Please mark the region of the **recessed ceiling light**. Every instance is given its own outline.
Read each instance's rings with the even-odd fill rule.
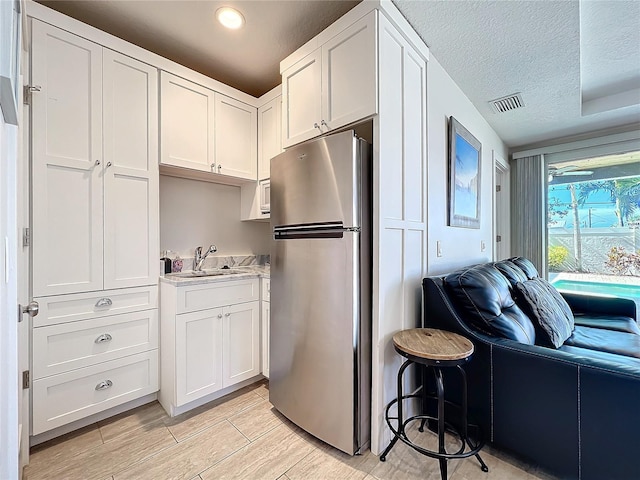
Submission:
[[[244,25],[245,20],[242,14],[237,10],[230,7],[220,7],[216,12],[216,17],[221,24],[226,27],[232,29],[238,29]]]

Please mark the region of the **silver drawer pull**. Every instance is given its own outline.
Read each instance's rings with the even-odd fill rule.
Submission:
[[[110,334],[106,333],[99,336],[95,339],[95,343],[98,344],[99,344],[111,341],[112,340],[112,336]]]
[[[111,306],[113,302],[112,301],[110,298],[101,298],[95,305],[96,307]]]
[[[95,388],[96,391],[100,391],[105,390],[109,388],[113,385],[112,381],[108,380],[106,380],[98,383]]]

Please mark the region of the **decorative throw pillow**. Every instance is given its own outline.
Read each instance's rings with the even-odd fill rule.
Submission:
[[[524,282],[519,282],[514,286],[517,293],[516,301],[537,325],[536,337],[541,343],[558,348],[571,336],[574,326],[573,316],[567,306],[570,318],[550,288],[559,296],[558,292],[545,281],[539,278],[535,278]]]
[[[575,319],[572,311],[569,305],[556,288],[543,278],[538,277],[536,280],[541,283],[544,287],[555,300],[559,309],[561,309],[565,316],[567,320],[572,332],[575,326]]]

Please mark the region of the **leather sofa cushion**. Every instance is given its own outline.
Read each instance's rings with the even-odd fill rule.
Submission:
[[[524,257],[514,257],[509,260],[522,270],[529,280],[530,279],[540,277],[537,270],[531,261]]]
[[[558,348],[570,337],[574,327],[574,319],[570,309],[558,292],[543,279],[537,277],[523,282],[519,282],[514,286],[517,293],[516,300],[522,309],[527,313],[534,323],[539,344]]]
[[[640,335],[640,328],[634,318],[623,316],[592,315],[586,314],[580,314],[578,315],[574,315],[575,321],[575,326],[579,325],[583,326],[603,329],[631,333]]]
[[[531,345],[535,343],[535,329],[531,321],[514,301],[510,291],[510,285],[506,278],[491,264],[484,264],[457,271],[448,275],[444,279],[444,284],[447,291],[455,300],[454,304],[471,326],[482,332],[492,335]]]
[[[640,336],[634,333],[622,332],[597,328],[588,327],[577,325],[572,335],[565,341],[565,345],[611,353],[640,359]]]
[[[494,263],[494,265],[507,279],[513,288],[518,282],[523,282],[529,279],[528,278],[527,275],[514,263],[510,260],[504,260]]]

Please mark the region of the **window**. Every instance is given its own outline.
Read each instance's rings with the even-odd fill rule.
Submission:
[[[629,153],[551,163],[547,165],[548,180],[547,197],[547,257],[550,280],[560,289],[595,291],[599,293],[616,293],[640,297],[640,150]],[[623,285],[622,291],[618,291],[594,284]]]

